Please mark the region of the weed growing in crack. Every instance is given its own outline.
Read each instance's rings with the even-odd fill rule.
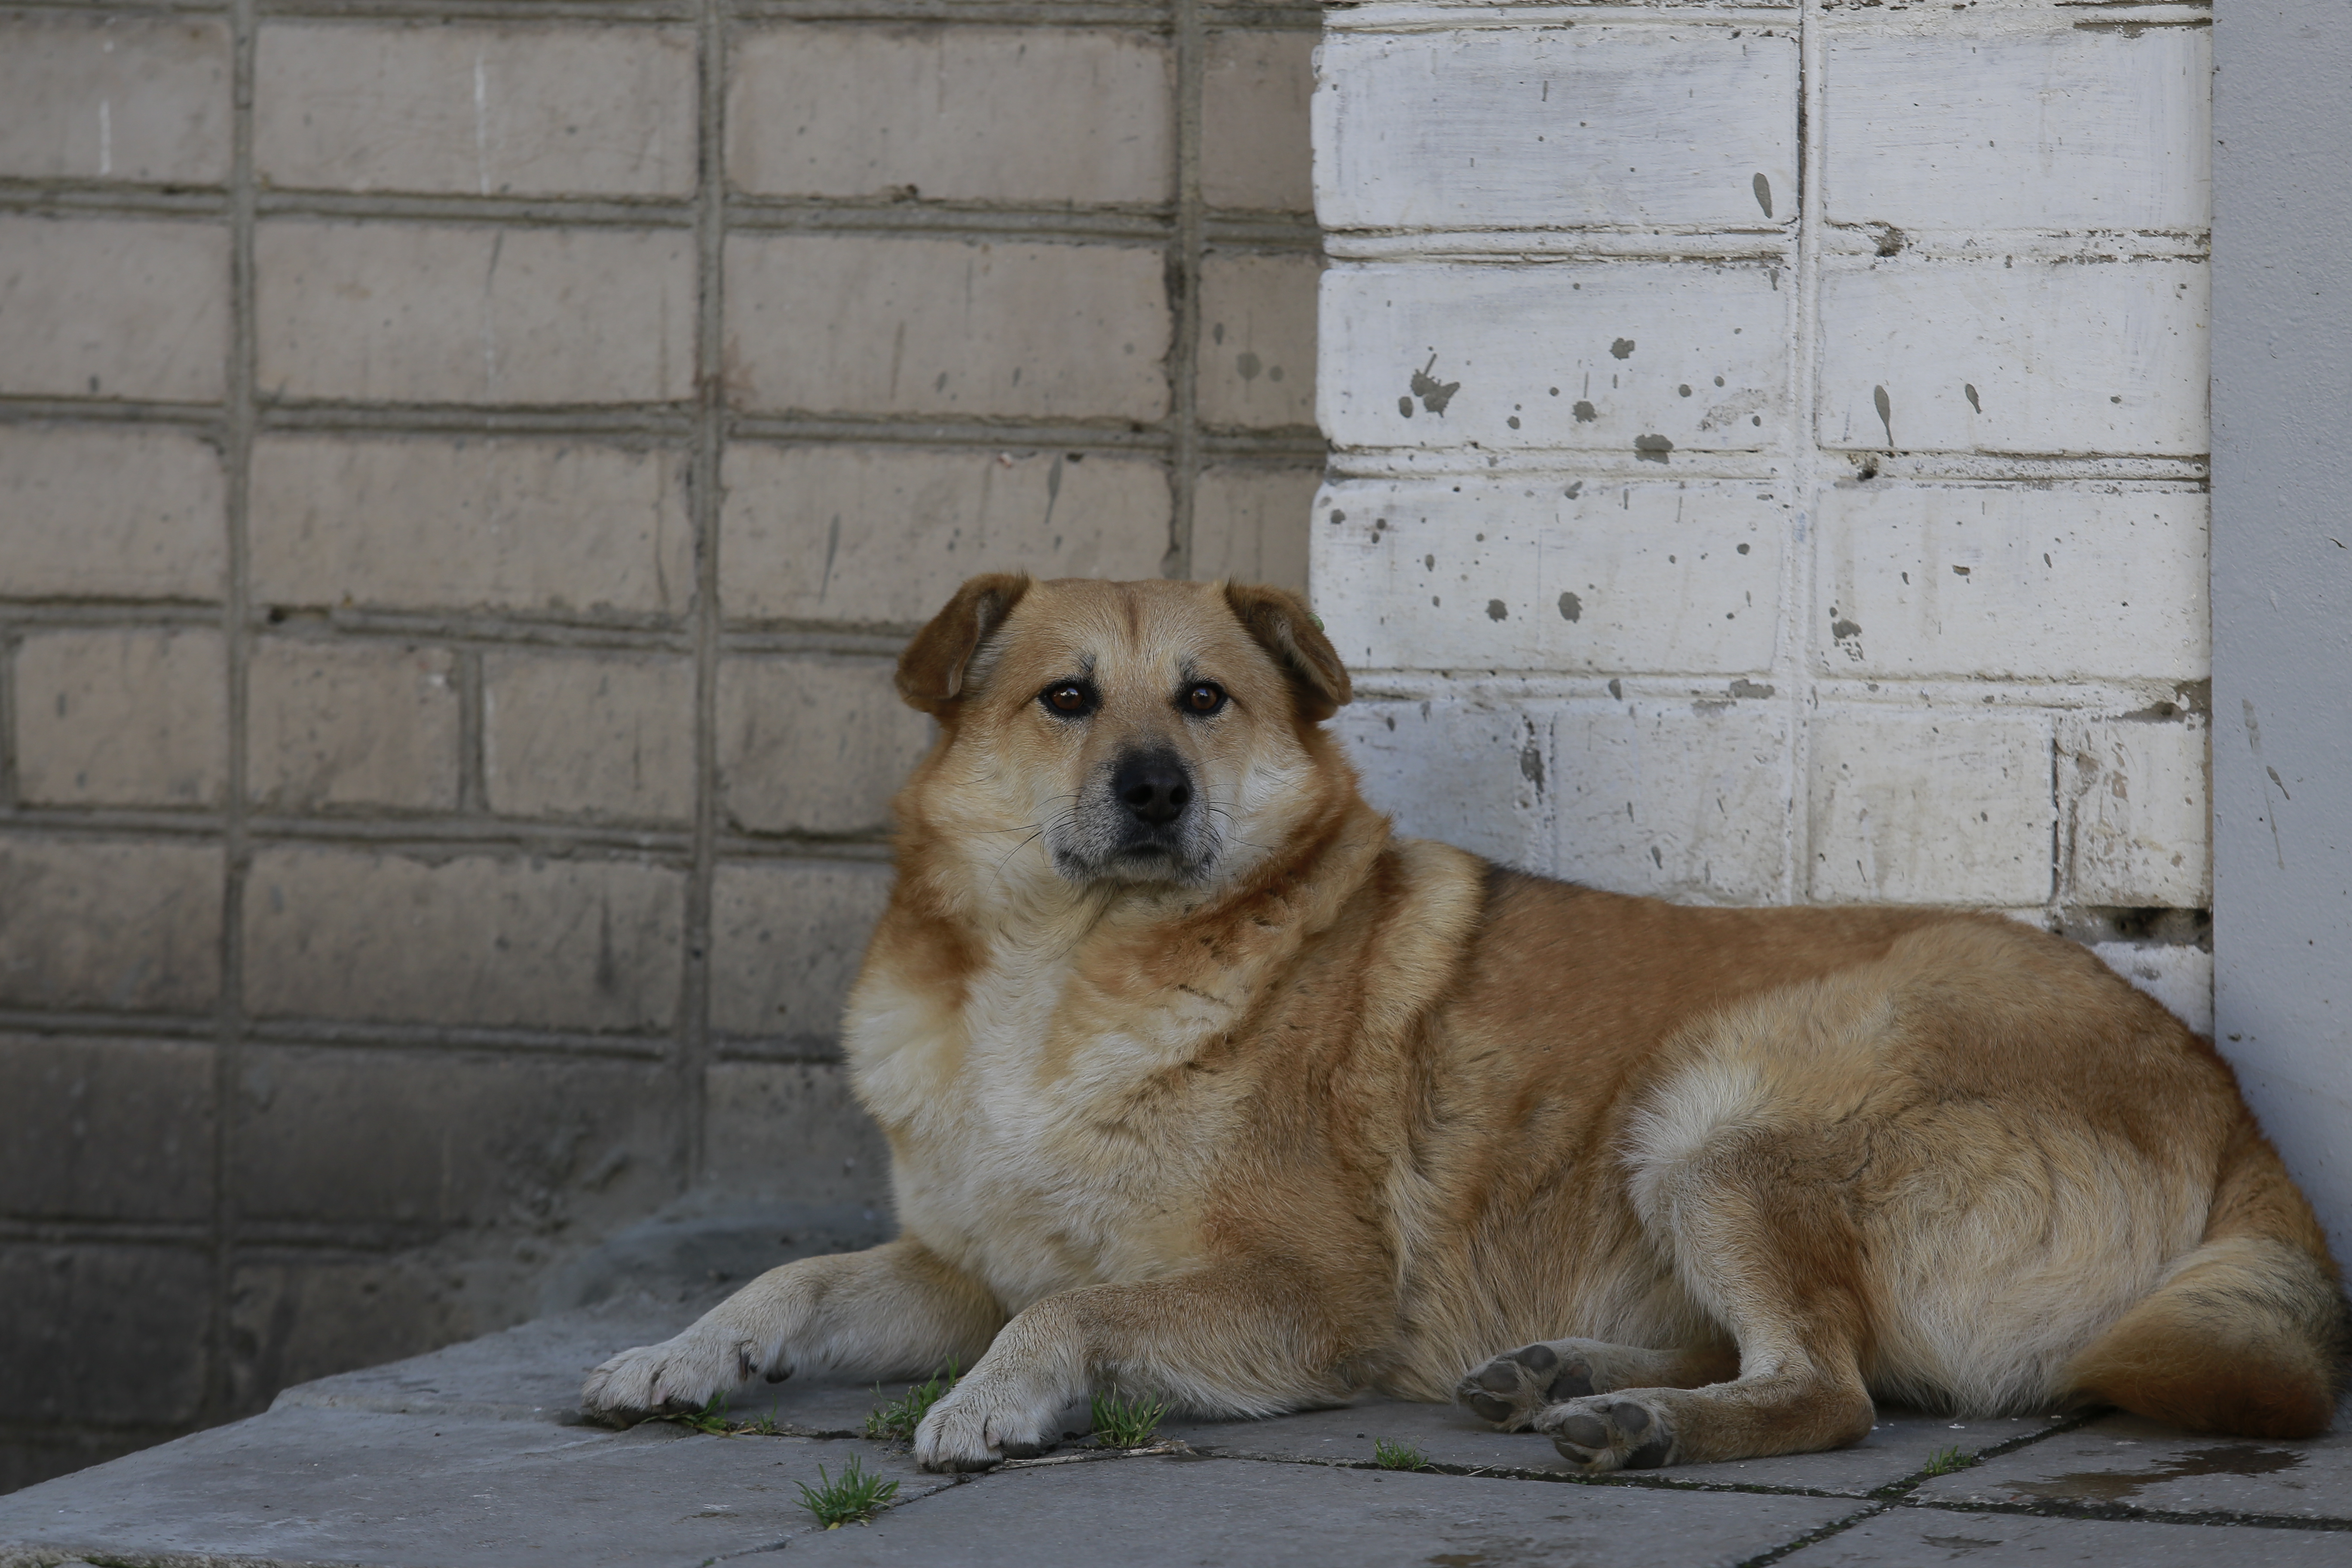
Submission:
[[[864,1523],[894,1501],[900,1484],[863,1471],[858,1458],[853,1455],[845,1467],[843,1478],[832,1479],[821,1464],[819,1487],[813,1488],[800,1481],[801,1503],[825,1530],[837,1529],[847,1523]]]
[[[655,1418],[686,1426],[692,1430],[709,1435],[727,1435],[736,1430],[735,1425],[728,1420],[725,1414],[726,1395],[723,1391],[713,1394],[709,1402],[698,1411],[678,1410],[667,1412]]]
[[[1976,1462],[1973,1458],[1964,1454],[1959,1447],[1956,1445],[1935,1451],[1927,1458],[1923,1472],[1929,1476],[1939,1476],[1954,1473],[1969,1468]]]
[[[871,1439],[912,1442],[917,1428],[931,1408],[957,1384],[960,1368],[952,1362],[943,1373],[936,1373],[924,1383],[909,1385],[904,1396],[880,1404],[866,1418],[866,1436]],[[881,1384],[876,1384],[876,1394],[881,1394]]]
[[[1379,1468],[1392,1470],[1424,1470],[1430,1468],[1429,1460],[1415,1446],[1381,1437],[1375,1440],[1374,1460]]]
[[[1129,1400],[1115,1394],[1096,1395],[1091,1400],[1092,1425],[1098,1447],[1136,1448],[1150,1443],[1168,1407],[1165,1401],[1139,1395]]]

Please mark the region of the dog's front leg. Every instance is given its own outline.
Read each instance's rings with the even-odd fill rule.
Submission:
[[[1086,1287],[1045,1298],[1015,1314],[983,1357],[919,1426],[914,1447],[919,1463],[935,1470],[975,1469],[1042,1451],[1056,1439],[1054,1424],[1066,1405],[1103,1387],[1160,1397],[1193,1413],[1262,1416],[1310,1405],[1343,1402],[1351,1392],[1339,1372],[1345,1331],[1317,1310],[1329,1298],[1278,1264],[1234,1261],[1159,1282]]]
[[[669,1341],[625,1352],[594,1369],[583,1388],[582,1407],[589,1415],[624,1419],[674,1405],[696,1406],[761,1374],[777,1382],[805,1367],[831,1366],[868,1373],[922,1373],[978,1357],[1003,1321],[1003,1309],[982,1285],[914,1240],[901,1239],[863,1252],[803,1258],[765,1272]]]

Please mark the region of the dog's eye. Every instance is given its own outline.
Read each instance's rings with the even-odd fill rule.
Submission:
[[[1064,681],[1049,686],[1040,695],[1040,700],[1053,712],[1065,716],[1082,716],[1089,708],[1088,694],[1085,687],[1075,681]]]
[[[1213,714],[1223,707],[1228,700],[1225,691],[1214,683],[1202,682],[1189,687],[1182,694],[1181,705],[1184,710],[1196,715]]]

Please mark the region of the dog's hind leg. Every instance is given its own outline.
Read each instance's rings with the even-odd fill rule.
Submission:
[[[2072,1402],[2109,1404],[2192,1428],[2274,1438],[2307,1438],[2327,1430],[2352,1363],[2352,1316],[2317,1220],[2249,1114],[2242,1111],[2221,1162],[2217,1190],[2201,1245],[2171,1268],[2168,1279],[2074,1357],[2062,1376]]]
[[[1694,1388],[1730,1380],[1738,1374],[1738,1355],[1727,1346],[1654,1350],[1585,1339],[1567,1339],[1531,1344],[1499,1355],[1465,1375],[1455,1386],[1455,1401],[1502,1430],[1527,1430],[1542,1411],[1572,1398],[1632,1387]]]
[[[1729,1331],[1738,1348],[1738,1377],[1703,1387],[1627,1387],[1565,1399],[1537,1414],[1530,1426],[1550,1436],[1562,1455],[1590,1473],[1816,1450],[1857,1442],[1870,1431],[1875,1411],[1860,1367],[1867,1318],[1857,1238],[1838,1183],[1822,1167],[1806,1134],[1780,1129],[1719,1131],[1701,1146],[1652,1171],[1646,1205],[1685,1287]]]

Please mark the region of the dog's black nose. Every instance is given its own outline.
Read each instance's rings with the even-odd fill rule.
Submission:
[[[1123,760],[1114,774],[1111,784],[1113,794],[1139,822],[1154,826],[1165,826],[1183,814],[1192,796],[1189,779],[1180,760],[1171,752],[1158,752],[1132,755]]]

